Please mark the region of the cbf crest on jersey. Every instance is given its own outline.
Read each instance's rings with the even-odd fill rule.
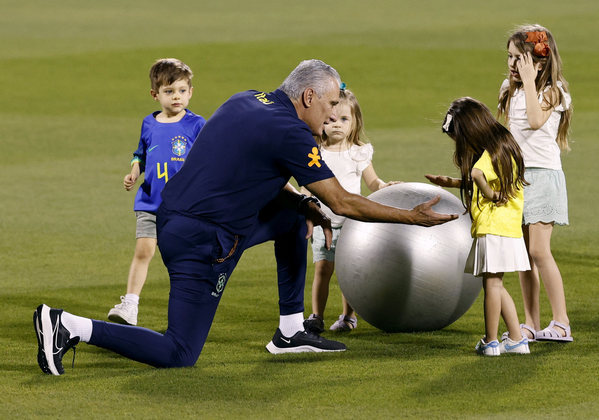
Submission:
[[[172,153],[177,156],[184,156],[187,150],[187,144],[188,140],[183,136],[179,135],[171,139],[172,149]]]

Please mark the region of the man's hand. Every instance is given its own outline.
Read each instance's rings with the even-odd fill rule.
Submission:
[[[317,204],[313,202],[311,202],[306,206],[306,210],[304,211],[304,215],[306,219],[307,230],[306,239],[309,239],[312,235],[314,226],[321,226],[323,229],[325,237],[325,246],[329,251],[332,244],[332,233],[331,222],[329,218],[325,215]]]
[[[433,226],[457,219],[459,216],[456,214],[439,214],[432,210],[432,206],[438,203],[442,197],[437,196],[432,199],[424,203],[420,204],[412,209],[413,217],[412,222],[413,224],[427,227]]]

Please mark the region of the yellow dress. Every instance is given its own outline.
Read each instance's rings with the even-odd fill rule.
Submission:
[[[522,237],[522,232],[523,190],[518,189],[515,197],[511,197],[507,203],[501,206],[497,206],[494,202],[478,194],[478,187],[474,182],[473,191],[473,196],[471,204],[472,224],[471,233],[473,237],[482,236],[488,234],[517,238]],[[494,191],[499,191],[499,179],[493,168],[491,157],[486,150],[473,167],[482,171],[486,178],[487,182]]]
[[[466,262],[465,272],[479,276],[485,273],[499,273],[531,270],[521,228],[522,222],[523,196],[522,188],[518,190],[515,197],[511,198],[505,205],[499,206],[480,195],[477,202],[478,188],[474,183],[473,199],[471,205],[471,211],[473,220],[471,232],[474,239],[471,250]],[[490,155],[485,151],[473,167],[481,170],[484,174],[487,182],[493,190],[499,190],[499,180],[493,168]]]

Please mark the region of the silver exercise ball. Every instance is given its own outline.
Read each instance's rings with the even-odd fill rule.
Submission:
[[[424,227],[401,224],[361,222],[349,219],[345,221],[336,248],[336,271],[340,287],[347,300],[361,317],[373,326],[388,332],[402,332],[438,330],[452,323],[465,313],[476,299],[482,286],[481,280],[469,274],[464,274],[465,263],[472,243],[470,232],[471,221],[460,200],[452,194],[439,187],[421,183],[401,183],[384,188],[370,195],[371,200],[397,208],[410,209],[439,195],[442,200],[432,208],[438,213],[460,214],[459,219],[433,227]]]

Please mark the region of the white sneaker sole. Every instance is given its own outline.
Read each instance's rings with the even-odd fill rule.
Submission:
[[[520,346],[518,348],[509,350],[505,350],[502,354],[530,354],[530,350],[528,347]]]
[[[322,349],[315,347],[307,345],[287,348],[279,348],[271,341],[266,345],[266,349],[272,354],[296,353],[319,352],[336,352],[345,351],[345,349],[334,350],[330,350]]]
[[[108,314],[108,319],[111,321],[116,323],[129,325],[136,326],[137,324],[137,319],[135,319],[129,318],[125,316],[117,311],[110,310]]]
[[[53,345],[53,341],[54,333],[49,312],[50,312],[50,308],[45,303],[42,307],[41,315],[39,321],[41,324],[42,334],[43,336],[44,352],[48,366],[50,370],[53,375],[59,376],[60,374],[57,369],[54,362]],[[58,328],[58,323],[57,321],[56,328]]]
[[[479,355],[485,356],[489,356],[493,357],[500,356],[500,352],[499,351],[495,352],[489,352],[484,351],[479,353]]]

